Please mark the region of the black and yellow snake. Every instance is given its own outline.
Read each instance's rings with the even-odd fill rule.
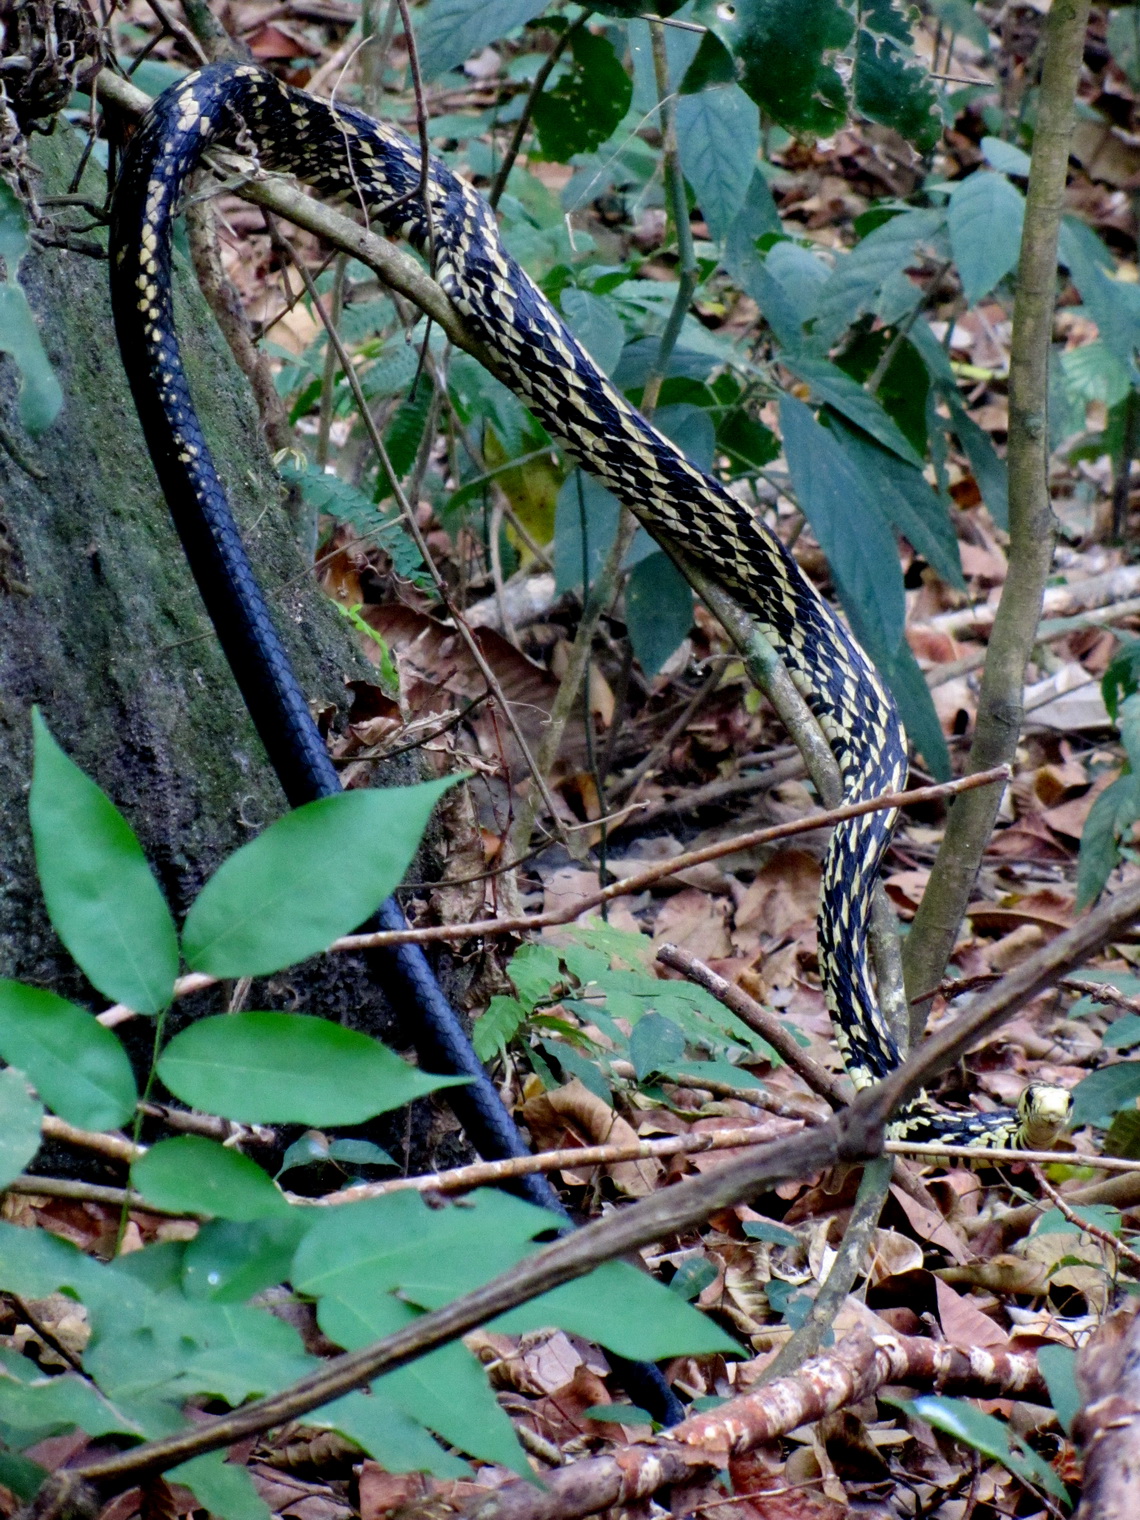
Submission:
[[[188,178],[211,145],[239,146],[263,167],[289,171],[324,197],[346,199],[386,232],[424,250],[428,243],[420,150],[397,132],[348,107],[332,106],[284,85],[255,64],[222,63],[198,71],[161,95],[131,142],[114,199],[111,256],[113,303],[120,345],[152,457],[211,617],[285,792],[294,805],[339,790],[339,783],[256,585],[191,400],[174,330],[170,272],[172,224]],[[850,802],[901,789],[907,769],[905,737],[892,698],[866,656],[775,535],[713,477],[693,466],[608,380],[501,242],[493,211],[477,191],[434,158],[426,179],[436,277],[472,331],[494,354],[517,394],[572,456],[603,481],[665,547],[683,551],[752,614],[785,663],[832,745]],[[818,936],[821,974],[841,1054],[857,1087],[883,1077],[900,1063],[898,1048],[876,999],[866,948],[869,904],[895,815],[877,811],[837,825],[826,857]],[[421,1057],[431,1069],[463,1072],[475,1080],[458,1097],[462,1119],[485,1154],[515,1154],[522,1143],[418,949],[407,946],[393,954],[391,967],[425,1021]],[[1047,1144],[1067,1122],[1067,1094],[1035,1085],[1028,1088],[1016,1113],[948,1114],[919,1099],[892,1128],[896,1136],[978,1146]],[[403,923],[399,908],[390,903],[381,914],[386,926]],[[548,1189],[539,1185],[533,1196],[549,1205]]]

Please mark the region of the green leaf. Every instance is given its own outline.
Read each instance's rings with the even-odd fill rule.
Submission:
[[[178,967],[177,937],[169,909],[131,828],[102,791],[62,752],[37,710],[33,714],[35,760],[29,810],[38,873],[49,916],[62,941],[92,984],[109,998],[142,1013],[155,1013],[169,1004]]]
[[[1140,815],[1140,775],[1128,773],[1119,777],[1097,797],[1086,819],[1081,836],[1077,890],[1077,908],[1082,910],[1096,900],[1121,858],[1119,842]]]
[[[593,583],[600,571],[613,542],[622,508],[616,497],[593,476],[576,469],[570,472],[560,489],[557,501],[553,554],[556,589],[560,592],[583,587],[583,516],[585,532],[585,559],[589,582]]]
[[[944,242],[945,214],[941,209],[918,209],[893,216],[875,228],[844,257],[839,257],[832,272],[823,283],[817,295],[812,333],[821,343],[832,346],[847,328],[866,313],[881,315],[877,308],[880,296],[888,282],[902,274],[913,259],[917,246]],[[915,290],[915,301],[921,298]]]
[[[333,474],[309,464],[301,468],[287,460],[278,467],[282,478],[299,489],[306,504],[316,512],[332,516],[339,522],[349,523],[380,546],[390,557],[397,574],[423,587],[431,583],[418,548],[398,513],[381,511],[374,501],[357,487]]]
[[[769,428],[740,408],[736,408],[725,417],[717,429],[715,441],[718,448],[729,455],[733,465],[743,470],[759,469],[772,462],[780,455],[779,443]]]
[[[1073,1214],[1082,1222],[1118,1235],[1121,1229],[1121,1215],[1119,1209],[1106,1205],[1088,1204],[1072,1210]],[[1051,1209],[1040,1215],[1035,1222],[1031,1233],[1037,1235],[1082,1233],[1082,1225],[1073,1223],[1058,1209]]]
[[[844,122],[846,102],[844,84],[831,60],[835,51],[846,46],[853,34],[853,20],[841,0],[736,0],[730,5],[708,2],[693,13],[717,35],[736,60],[739,79],[745,92],[779,124],[789,131],[828,135]]]
[[[50,1109],[72,1125],[94,1130],[109,1130],[124,1124],[134,1112],[138,1094],[131,1065],[120,1040],[85,1010],[48,991],[33,988],[14,981],[0,980],[0,1054],[5,1062],[22,1070]]]
[[[500,995],[491,998],[487,1008],[475,1021],[472,1032],[472,1043],[476,1054],[481,1062],[487,1063],[504,1050],[525,1022],[528,1010],[515,998]]]
[[[1100,1068],[1081,1081],[1073,1090],[1073,1128],[1088,1124],[1106,1128],[1119,1110],[1132,1107],[1140,1093],[1140,1061],[1118,1063]]]
[[[762,1219],[745,1221],[741,1227],[746,1237],[780,1245],[796,1247],[801,1244],[797,1236],[785,1228],[771,1221]]]
[[[1131,388],[1131,378],[1127,364],[1103,340],[1097,340],[1063,353],[1060,362],[1066,386],[1071,396],[1082,402],[1101,402],[1112,408],[1127,396]]]
[[[639,1082],[643,1082],[651,1073],[666,1071],[672,1063],[684,1056],[686,1044],[684,1035],[675,1023],[659,1014],[647,1014],[635,1025],[629,1041],[629,1055]]]
[[[674,106],[677,138],[683,173],[692,190],[714,241],[722,241],[745,202],[759,150],[759,118],[755,103],[734,83],[678,96]]]
[[[1073,1348],[1061,1345],[1047,1345],[1039,1348],[1037,1354],[1038,1366],[1045,1380],[1053,1408],[1065,1433],[1070,1435],[1075,1418],[1083,1403],[1076,1381],[1075,1373],[1077,1353]]]
[[[190,967],[221,977],[261,976],[308,959],[363,923],[399,884],[413,857],[437,799],[460,777],[452,776],[410,787],[347,792],[302,806],[284,816],[226,860],[198,895],[183,926],[183,950]]]
[[[582,1412],[582,1418],[596,1421],[600,1423],[614,1423],[630,1425],[654,1424],[651,1414],[632,1404],[612,1404],[590,1406]]]
[[[904,461],[918,469],[923,468],[923,459],[876,399],[869,395],[859,383],[827,360],[801,354],[785,357],[786,366],[802,380],[808,383],[815,395]]]
[[[202,1455],[169,1469],[165,1475],[169,1480],[190,1488],[202,1507],[219,1520],[272,1520],[269,1507],[256,1491],[249,1470],[242,1465],[227,1463],[225,1451],[214,1451]]]
[[[964,590],[958,542],[947,504],[932,489],[922,472],[843,424],[837,424],[831,431],[894,527],[949,585]]]
[[[1122,1110],[1116,1114],[1104,1138],[1104,1152],[1109,1155],[1129,1159],[1140,1159],[1140,1112],[1134,1108]]]
[[[628,630],[634,653],[645,673],[654,677],[688,635],[693,625],[693,595],[690,586],[665,552],[654,552],[634,566],[626,586],[625,609]]]
[[[908,25],[891,0],[863,0],[859,8],[861,25],[857,34],[853,80],[853,101],[859,112],[870,120],[894,129],[924,152],[937,143],[942,124],[937,112],[937,93],[924,68],[912,58]]]
[[[1124,5],[1113,9],[1109,13],[1106,36],[1109,49],[1114,59],[1133,85],[1140,85],[1140,10],[1134,5]]]
[[[401,1107],[439,1088],[463,1084],[467,1078],[432,1076],[409,1066],[371,1037],[313,1016],[271,1012],[249,1012],[200,1019],[173,1038],[158,1062],[157,1072],[168,1089],[191,1107],[247,1123],[297,1123],[314,1126],[360,1123],[376,1114]]]
[[[966,1401],[938,1395],[925,1395],[911,1401],[890,1397],[886,1401],[1000,1463],[1024,1481],[1036,1484],[1060,1499],[1067,1500],[1068,1496],[1063,1484],[1044,1460],[1017,1438],[1018,1451],[1012,1448],[1009,1428],[994,1416],[985,1414]]]
[[[514,954],[507,968],[508,974],[522,1004],[529,1014],[538,1003],[549,1000],[554,987],[565,981],[558,956],[547,944],[525,943]]]
[[[699,1297],[701,1293],[718,1278],[718,1269],[708,1258],[699,1255],[691,1257],[682,1263],[668,1284],[669,1291],[673,1292],[687,1302],[691,1302]]]
[[[23,290],[17,282],[18,267],[28,247],[26,212],[11,187],[4,182],[0,187],[0,255],[5,265],[6,281],[0,284],[0,351],[11,354],[21,373],[18,415],[23,426],[33,436],[40,434],[54,421],[62,406],[62,391],[43,347],[35,319]]]
[[[612,306],[604,298],[568,285],[561,295],[560,302],[563,314],[574,335],[606,375],[612,375],[618,364],[625,338],[624,327]]]
[[[386,429],[384,443],[396,477],[401,480],[408,475],[414,466],[433,400],[433,385],[424,377],[420,377],[412,393],[403,401]],[[381,469],[379,499],[384,500],[392,494],[391,483]]]
[[[1013,144],[993,136],[984,136],[980,144],[984,157],[991,167],[1003,174],[1027,178],[1030,170],[1031,161],[1029,155]]]
[[[900,646],[906,609],[900,563],[893,534],[835,436],[817,422],[807,405],[786,394],[780,400],[780,415],[786,456],[797,499],[829,561],[846,607],[858,620],[859,629],[870,629],[881,648],[892,652]]]
[[[359,1444],[364,1451],[391,1472],[425,1471],[440,1479],[471,1479],[470,1467],[459,1458],[445,1451],[418,1422],[390,1399],[376,1392],[368,1394],[357,1391],[306,1415],[305,1423],[321,1429],[334,1429]]]
[[[1017,266],[1024,215],[1024,196],[1002,175],[982,169],[949,187],[951,195],[947,216],[952,251],[968,304],[974,306]]]
[[[24,1076],[17,1070],[9,1068],[0,1072],[0,1188],[5,1187],[24,1170],[40,1148],[43,1107],[30,1094]]]
[[[1140,1044],[1140,1015],[1133,1013],[1126,1013],[1116,1020],[1106,1029],[1102,1042],[1107,1049],[1124,1049]]]
[[[17,364],[21,377],[18,408],[20,422],[31,436],[36,437],[46,431],[58,416],[63,404],[63,392],[42,343],[36,321],[24,291],[18,284],[0,282],[0,352],[9,353]]]
[[[932,773],[940,780],[950,780],[952,772],[946,740],[924,675],[904,637],[893,653],[872,646],[868,650],[886,681],[897,704],[908,736]]]
[[[149,1201],[170,1210],[240,1221],[249,1221],[287,1213],[291,1207],[268,1174],[242,1153],[200,1136],[186,1135],[159,1141],[131,1165],[131,1184]]]
[[[566,163],[574,154],[592,152],[608,140],[624,118],[632,99],[633,83],[607,37],[580,28],[572,37],[573,65],[534,101],[532,114],[544,158]]]
[[[240,1221],[222,1218],[201,1225],[195,1238],[186,1244],[181,1263],[181,1287],[188,1298],[210,1299],[220,1303],[243,1303],[264,1289],[288,1281],[293,1255],[313,1217],[302,1208],[292,1208],[286,1213]],[[133,1259],[144,1254],[135,1251]]]
[[[459,64],[491,42],[500,38],[534,18],[545,8],[546,0],[431,0],[431,4],[416,12],[416,29],[421,70],[424,80],[429,81]]]

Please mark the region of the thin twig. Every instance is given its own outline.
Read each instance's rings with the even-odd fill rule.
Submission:
[[[161,0],[147,0],[148,4],[164,29],[181,43],[201,66],[210,62],[208,55],[200,42],[188,28],[170,14]]]
[[[453,1193],[496,1184],[524,1175],[615,1165],[624,1162],[694,1154],[766,1143],[773,1139],[771,1122],[763,1125],[694,1133],[643,1141],[565,1148],[492,1162],[480,1162],[436,1173],[354,1185],[319,1198],[305,1197],[290,1198],[299,1205],[335,1206],[400,1191]]]
[[[431,161],[428,131],[428,120],[418,56],[418,50],[406,0],[396,0],[401,18],[414,92],[417,126],[421,155],[420,183],[416,190],[392,202],[389,209],[393,209],[418,193],[423,205],[427,235],[429,272],[435,275],[436,249],[434,223],[430,192],[430,173]]]
[[[406,929],[345,936],[331,943],[329,951],[354,951],[404,943],[425,943],[524,933],[571,922],[587,910],[626,895],[633,895],[677,872],[746,849],[815,830],[865,813],[897,808],[953,795],[963,789],[992,784],[996,773],[983,773],[950,782],[865,800],[762,829],[657,862],[565,908],[554,909],[542,914],[480,920],[458,925],[431,925]],[[176,980],[173,995],[175,1000],[214,984],[217,979],[202,972]],[[118,1004],[98,1015],[99,1021],[110,1027],[136,1015],[126,1005]]]
[[[1065,1219],[1081,1231],[1110,1249],[1119,1259],[1127,1261],[1134,1271],[1140,1270],[1140,1254],[1106,1229],[1080,1217],[1069,1205],[1059,1192],[1050,1184],[1037,1164],[1032,1164],[1030,1169],[1038,1185]]]
[[[31,1174],[23,1174],[8,1182],[2,1191],[33,1196],[56,1197],[107,1205],[116,1210],[126,1208],[164,1217],[179,1218],[196,1218],[186,1212],[162,1207],[147,1201],[134,1191],[70,1179],[62,1179]]]
[[[517,158],[530,123],[535,104],[555,66],[573,37],[585,24],[591,13],[587,8],[575,22],[564,30],[556,40],[554,46],[537,72],[525,99],[523,109],[487,195],[490,206],[496,208],[505,188],[512,168]]]
[[[944,1158],[969,1160],[974,1163],[1007,1163],[1047,1165],[1059,1164],[1074,1167],[1089,1167],[1113,1173],[1140,1173],[1140,1160],[1088,1154],[1074,1151],[1034,1151],[1011,1148],[983,1148],[934,1142],[887,1141],[883,1148],[887,1154],[936,1160]]]
[[[740,987],[724,978],[682,947],[666,943],[657,950],[657,959],[663,964],[682,973],[685,977],[701,986],[763,1038],[792,1070],[796,1072],[811,1089],[824,1098],[833,1109],[838,1110],[848,1105],[850,1095],[841,1082],[807,1054],[785,1025]]]

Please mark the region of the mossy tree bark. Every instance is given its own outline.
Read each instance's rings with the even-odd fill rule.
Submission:
[[[97,1009],[102,1001],[71,963],[45,917],[36,881],[25,806],[31,773],[31,709],[36,703],[64,748],[108,793],[136,830],[179,919],[217,863],[285,809],[285,801],[241,701],[184,560],[143,442],[114,339],[105,262],[59,250],[30,253],[19,271],[66,399],[58,420],[36,441],[22,434],[16,415],[18,377],[10,359],[0,360],[0,424],[15,448],[0,451],[0,974],[51,988]],[[346,707],[345,678],[369,675],[344,623],[313,583],[284,507],[284,493],[264,445],[251,397],[180,255],[176,299],[186,366],[204,425],[253,559],[306,693],[323,706]],[[364,962],[340,958],[282,974],[254,988],[248,1006],[295,1007],[339,1019],[406,1044]],[[33,143],[44,195],[67,188],[78,143],[61,122],[53,136]],[[178,1018],[225,1004],[225,988],[178,1006]],[[96,200],[104,193],[100,178],[90,171],[84,188]],[[151,1036],[147,1020],[133,1039],[141,1056]],[[413,760],[387,782],[418,779]]]

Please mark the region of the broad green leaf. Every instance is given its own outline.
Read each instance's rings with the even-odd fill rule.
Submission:
[[[1104,1138],[1103,1147],[1105,1154],[1128,1159],[1140,1159],[1140,1112],[1134,1108],[1122,1110],[1115,1115]]]
[[[103,792],[63,753],[37,710],[33,715],[35,760],[29,810],[38,873],[49,916],[60,938],[92,984],[109,998],[142,1013],[155,1013],[169,1004],[178,967],[177,937],[169,909],[131,828]]]
[[[1085,1123],[1106,1128],[1119,1110],[1132,1107],[1140,1093],[1140,1061],[1118,1063],[1103,1067],[1089,1075],[1073,1089],[1073,1127],[1078,1128]]]
[[[1134,5],[1124,5],[1113,9],[1109,12],[1106,37],[1109,49],[1114,59],[1133,85],[1140,85],[1140,10]]]
[[[743,471],[759,469],[778,458],[780,450],[775,436],[767,426],[751,416],[740,407],[730,412],[717,427],[715,443],[729,457],[733,466]]]
[[[1109,1205],[1088,1204],[1071,1210],[1078,1220],[1117,1235],[1121,1230],[1121,1215],[1119,1210]],[[1031,1233],[1036,1235],[1082,1233],[1081,1224],[1074,1224],[1058,1209],[1051,1209],[1040,1215],[1035,1222]]]
[[[180,1285],[188,1298],[208,1298],[220,1303],[243,1303],[267,1287],[287,1281],[294,1252],[312,1219],[308,1211],[295,1207],[285,1214],[239,1222],[223,1218],[201,1225],[195,1238],[187,1243],[181,1259]]]
[[[0,351],[9,353],[17,364],[21,377],[18,408],[20,422],[32,437],[40,436],[54,422],[63,405],[63,392],[42,343],[36,321],[24,291],[18,284],[0,282]]]
[[[1013,144],[993,136],[984,136],[980,145],[985,158],[992,168],[1004,174],[1027,178],[1029,173],[1031,161],[1029,155]]]
[[[832,429],[833,435],[847,454],[884,513],[896,529],[948,584],[964,591],[958,542],[947,504],[937,496],[920,471],[841,423]]]
[[[606,375],[612,375],[619,361],[625,337],[621,321],[609,303],[601,297],[573,286],[567,286],[560,298],[563,315],[575,336]]]
[[[923,468],[923,460],[883,407],[846,373],[825,359],[799,354],[786,359],[787,366],[802,380],[807,382],[815,395],[904,461],[918,469]]]
[[[200,1019],[174,1037],[161,1056],[156,1071],[169,1090],[191,1107],[247,1123],[296,1123],[314,1126],[360,1123],[376,1114],[403,1106],[435,1090],[464,1083],[467,1078],[433,1076],[414,1069],[373,1038],[317,1017],[275,1012],[248,1012]]]
[[[716,1266],[708,1258],[699,1255],[690,1258],[681,1263],[672,1279],[668,1283],[669,1290],[687,1302],[692,1302],[708,1287],[717,1280],[719,1274]]]
[[[591,152],[607,141],[623,120],[631,102],[633,84],[608,38],[583,29],[574,32],[571,44],[573,65],[535,99],[532,116],[544,157],[565,163],[576,154]]]
[[[62,391],[42,344],[35,318],[23,290],[17,282],[18,267],[28,247],[26,212],[11,187],[4,182],[0,187],[0,256],[4,263],[6,280],[0,283],[0,352],[10,353],[21,373],[18,413],[21,423],[31,436],[38,436],[54,421],[62,405]]]
[[[255,1162],[238,1151],[204,1137],[187,1135],[158,1141],[131,1168],[131,1183],[145,1199],[166,1209],[238,1221],[248,1221],[287,1214],[291,1207],[271,1178]]]
[[[629,1425],[653,1424],[653,1418],[648,1412],[633,1404],[612,1404],[591,1406],[583,1411],[581,1418],[588,1419],[602,1423],[615,1423]]]
[[[1054,1410],[1065,1433],[1070,1435],[1075,1418],[1081,1407],[1083,1400],[1076,1383],[1075,1370],[1077,1353],[1073,1348],[1061,1345],[1047,1345],[1039,1348],[1037,1354],[1038,1366],[1045,1380]]]
[[[320,1429],[334,1429],[360,1445],[364,1451],[391,1472],[425,1471],[440,1479],[470,1479],[470,1470],[467,1464],[441,1447],[420,1423],[391,1400],[378,1393],[356,1391],[306,1415],[305,1423]]]
[[[951,776],[949,752],[927,681],[904,637],[894,652],[873,647],[869,649],[895,700],[908,735],[928,767],[939,780],[949,780]]]
[[[452,776],[410,787],[351,791],[310,803],[285,815],[224,862],[194,901],[183,928],[183,952],[190,967],[221,977],[261,976],[303,961],[327,949],[334,940],[360,926],[402,880],[439,796],[459,778]]]
[[[1119,777],[1096,798],[1083,826],[1078,869],[1077,908],[1084,908],[1096,900],[1121,858],[1119,843],[1140,813],[1140,776],[1130,772]]]
[[[0,1188],[7,1186],[13,1179],[20,1175],[40,1148],[43,1106],[30,1095],[24,1075],[16,1069],[8,1068],[0,1072]],[[3,1257],[0,1255],[0,1277],[4,1272]],[[5,1276],[3,1285],[10,1286]]]
[[[251,1475],[245,1465],[227,1463],[225,1451],[215,1451],[201,1455],[168,1470],[165,1476],[171,1481],[187,1486],[210,1515],[222,1520],[271,1520],[271,1511],[254,1486]]]
[[[0,979],[0,1054],[5,1062],[22,1070],[50,1109],[69,1123],[92,1130],[109,1130],[124,1124],[134,1112],[138,1094],[131,1064],[119,1039],[85,1010],[48,991]]]
[[[545,0],[434,0],[418,12],[416,28],[420,64],[423,77],[427,82],[460,64],[487,44],[503,37],[539,14],[545,7]]]
[[[491,998],[486,1010],[475,1021],[472,1031],[472,1045],[479,1060],[486,1063],[504,1050],[526,1020],[527,1010],[516,998],[500,995]]]
[[[1123,363],[1129,364],[1140,341],[1140,289],[1115,275],[1114,260],[1105,245],[1092,229],[1074,217],[1066,217],[1062,225],[1059,246],[1059,260],[1066,265],[1079,292],[1087,314],[1096,323],[1101,341],[1110,347]]]
[[[881,314],[876,310],[879,296],[888,281],[902,273],[913,260],[917,246],[944,242],[945,214],[941,209],[919,209],[892,216],[864,237],[848,255],[838,258],[833,271],[820,288],[817,298],[812,329],[813,337],[830,347],[863,313]],[[916,288],[915,300],[921,299]]]
[[[853,36],[853,19],[841,0],[737,0],[729,6],[709,0],[693,14],[712,29],[736,60],[739,80],[745,92],[779,124],[790,131],[827,135],[843,123],[846,113],[844,82],[831,61],[835,51],[844,48]]]
[[[1110,717],[1116,722],[1121,704],[1128,698],[1140,692],[1140,639],[1122,637],[1122,644],[1108,665],[1101,682],[1102,694]]]
[[[1125,1049],[1140,1044],[1140,1015],[1133,1013],[1126,1013],[1112,1023],[1105,1032],[1103,1039],[1104,1047],[1111,1049]]]
[[[1010,1429],[993,1415],[984,1414],[968,1401],[937,1395],[926,1395],[913,1400],[887,1399],[913,1416],[999,1462],[1021,1479],[1037,1485],[1062,1500],[1069,1498],[1064,1486],[1044,1460],[1014,1436],[1019,1449],[1012,1448]]]
[[[892,532],[834,435],[817,422],[807,405],[786,394],[780,400],[780,415],[786,456],[797,499],[829,561],[847,609],[857,618],[859,630],[870,630],[880,647],[889,652],[897,650],[901,641],[905,611],[903,584],[898,552]]]
[[[1131,388],[1131,379],[1128,366],[1106,343],[1098,339],[1062,354],[1060,362],[1066,386],[1072,396],[1081,402],[1101,402],[1110,407],[1115,406],[1127,396]]]
[[[631,572],[625,591],[625,611],[628,630],[634,652],[645,674],[654,677],[688,635],[693,625],[693,593],[687,582],[665,552],[655,552],[639,562]]]
[[[799,1239],[791,1231],[769,1220],[746,1220],[741,1226],[746,1237],[778,1245],[795,1247],[800,1245]]]
[[[950,187],[951,195],[947,216],[952,251],[968,305],[975,305],[1018,265],[1025,198],[1003,175],[986,170],[979,170]]]
[[[559,592],[582,587],[584,570],[591,585],[601,570],[616,533],[621,507],[616,497],[594,477],[576,468],[570,472],[560,490],[557,501],[553,556],[556,587]]]
[[[868,119],[895,130],[923,150],[932,149],[938,139],[942,125],[937,112],[937,94],[924,68],[913,59],[908,24],[892,0],[863,0],[859,7],[860,25],[856,41],[853,80],[853,102],[858,111]]]
[[[26,1363],[27,1372],[17,1364],[24,1358],[9,1357],[0,1372],[0,1428],[9,1427],[28,1434],[19,1444],[31,1444],[28,1437],[46,1427],[78,1427],[93,1437],[116,1432],[140,1433],[139,1428],[124,1412],[105,1400],[91,1384],[73,1373],[51,1376],[41,1375],[32,1363]]]
[[[629,1044],[629,1055],[639,1082],[643,1082],[649,1074],[663,1072],[684,1055],[686,1043],[684,1035],[675,1023],[659,1014],[649,1014],[638,1021],[631,1033]]]
[[[759,114],[756,106],[735,83],[678,96],[674,106],[677,138],[683,173],[692,190],[714,241],[721,242],[744,204],[759,153]]]

